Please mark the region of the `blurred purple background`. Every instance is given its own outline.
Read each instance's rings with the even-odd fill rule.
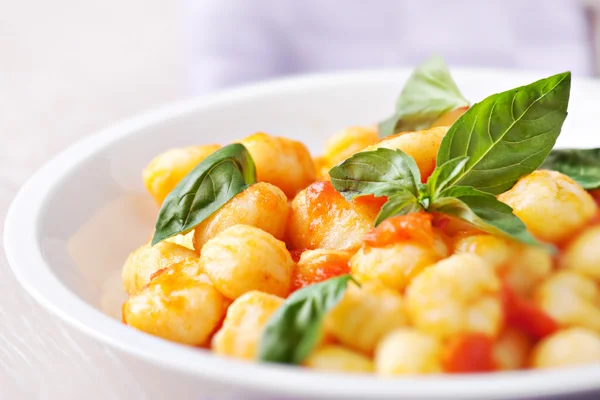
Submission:
[[[515,68],[556,71],[571,70],[578,75],[592,75],[594,70],[593,14],[585,2],[564,0],[457,0],[453,1],[423,0],[327,1],[317,0],[292,1],[268,0],[188,1],[187,16],[188,61],[187,66],[193,91],[199,92],[236,84],[283,75],[367,68],[414,66],[433,52],[440,53],[450,65]]]

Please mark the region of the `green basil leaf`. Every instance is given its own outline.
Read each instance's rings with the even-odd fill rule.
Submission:
[[[464,155],[463,157],[458,157],[448,161],[436,168],[427,181],[427,189],[432,201],[439,197],[442,191],[446,189],[451,182],[462,170],[470,158]]]
[[[398,113],[394,113],[394,114],[382,121],[378,125],[378,131],[380,137],[384,137],[392,135],[401,131],[397,127],[400,120]]]
[[[453,80],[445,63],[440,56],[435,55],[417,67],[407,81],[397,101],[395,114],[379,124],[380,136],[387,136],[400,131],[418,130],[426,128],[444,113],[460,107],[468,106],[469,102],[464,97]]]
[[[528,85],[493,95],[474,105],[451,126],[441,143],[437,158],[437,165],[441,166],[448,161],[458,157],[466,156],[470,157],[463,170],[453,180],[452,184],[468,186],[494,194],[498,194],[510,189],[520,177],[537,169],[547,157],[559,136],[562,125],[566,117],[570,91],[571,73],[567,72],[543,79]]]
[[[407,190],[417,196],[421,177],[416,163],[413,158],[400,150],[395,150],[384,148],[380,148],[375,150],[359,152],[337,165],[329,171],[332,186],[348,200],[361,196],[371,194],[377,196],[390,196],[401,190]]]
[[[274,362],[290,364],[299,364],[308,356],[318,341],[322,331],[322,321],[328,311],[339,303],[347,287],[348,281],[352,281],[358,284],[350,275],[342,275],[301,289],[290,295],[271,317],[265,327],[259,343],[258,357],[260,361]]]
[[[551,152],[540,168],[558,171],[570,177],[585,189],[590,190],[600,188],[600,148],[595,148],[591,149],[556,149]]]
[[[378,226],[382,222],[388,218],[400,215],[405,215],[414,212],[422,211],[423,207],[420,203],[418,198],[407,190],[402,190],[391,196],[389,196],[387,202],[382,207],[375,221],[375,226]]]
[[[236,143],[224,147],[211,154],[192,170],[167,196],[163,203],[158,216],[152,241],[152,245],[177,234],[186,232],[195,227],[215,212],[233,197],[244,190],[251,184],[256,183],[256,174],[254,162],[246,148],[241,144]]]
[[[441,213],[461,219],[488,233],[502,236],[532,245],[541,245],[530,233],[525,225],[513,212],[511,207],[500,201],[493,195],[470,187],[456,186],[442,192],[441,197],[432,202],[428,211]]]

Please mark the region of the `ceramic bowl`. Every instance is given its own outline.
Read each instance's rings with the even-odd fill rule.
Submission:
[[[293,367],[249,363],[218,357],[205,350],[178,345],[140,332],[121,323],[119,311],[124,296],[120,287],[120,270],[128,253],[148,239],[158,210],[143,188],[141,170],[156,154],[171,147],[209,143],[226,143],[258,131],[290,137],[307,143],[314,154],[319,153],[326,138],[337,130],[353,125],[371,124],[388,116],[409,71],[393,70],[306,76],[254,85],[167,106],[131,119],[89,137],[60,154],[41,169],[23,186],[11,207],[6,220],[5,245],[10,264],[19,281],[37,301],[71,326],[116,349],[191,378],[188,384],[210,398],[257,399],[423,399],[470,398],[474,399],[546,397],[556,395],[573,395],[600,389],[600,364],[560,370],[544,370],[476,375],[399,377],[394,379],[318,373]],[[600,102],[600,82],[574,78],[568,118],[558,143],[561,147],[600,147],[596,121]],[[477,101],[493,93],[531,82],[550,74],[473,69],[455,69],[452,74],[468,100]]]

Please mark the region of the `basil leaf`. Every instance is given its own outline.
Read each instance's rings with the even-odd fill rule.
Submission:
[[[258,360],[263,361],[291,364],[299,364],[308,356],[318,341],[321,333],[321,327],[323,319],[328,311],[338,304],[344,293],[350,280],[358,284],[350,275],[342,275],[298,290],[288,297],[283,304],[270,318],[265,327],[259,343]]]
[[[357,153],[333,168],[329,172],[331,182],[335,189],[343,195],[348,201],[357,197],[373,193],[376,197],[393,195],[400,190],[406,190],[417,195],[421,177],[416,163],[413,158],[400,150],[395,150],[384,148],[380,148],[372,151],[365,151]]]
[[[460,107],[468,106],[469,102],[464,97],[453,80],[445,63],[440,56],[435,55],[417,67],[407,81],[397,101],[395,114],[378,125],[381,136],[387,136],[400,131],[418,130],[426,128],[444,113]]]
[[[427,184],[428,193],[430,194],[431,199],[435,199],[439,197],[441,192],[447,188],[450,183],[462,170],[470,158],[465,156],[463,157],[458,157],[448,161],[435,169],[428,179]]]
[[[167,196],[163,203],[158,216],[152,241],[152,245],[177,234],[186,232],[199,224],[215,212],[233,197],[244,190],[251,184],[256,182],[256,174],[254,162],[246,148],[241,144],[236,143],[224,147],[211,154],[192,170]]]
[[[451,126],[441,143],[437,158],[437,165],[440,166],[452,159],[464,156],[470,157],[463,170],[453,180],[452,184],[470,186],[489,193],[498,194],[510,189],[520,177],[537,169],[547,157],[560,133],[562,125],[566,117],[570,91],[571,73],[567,72],[543,79],[528,85],[493,95],[474,105]]]
[[[600,148],[592,149],[556,149],[552,151],[540,168],[554,170],[562,173],[570,177],[585,189],[591,190],[600,188]]]
[[[512,211],[511,207],[496,199],[494,195],[469,187],[458,186],[447,189],[441,193],[441,197],[432,202],[428,211],[441,213],[461,219],[488,233],[502,236],[532,245],[541,245],[538,241],[530,234],[525,225]]]
[[[419,203],[419,199],[407,190],[401,190],[396,194],[388,197],[388,201],[383,205],[375,221],[375,226],[377,226],[386,219],[395,216],[408,214],[414,212],[423,211],[423,206]]]

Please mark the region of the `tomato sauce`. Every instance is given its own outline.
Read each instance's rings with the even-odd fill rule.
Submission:
[[[311,211],[311,217],[316,217],[328,214],[329,210],[333,207],[335,207],[335,198],[344,199],[335,189],[329,181],[323,181],[321,182],[316,182],[307,187],[306,196],[313,208]]]
[[[522,331],[534,340],[539,340],[557,331],[559,327],[555,320],[544,311],[528,299],[521,296],[516,293],[504,282],[502,289],[502,299],[506,324],[514,327]]]
[[[299,260],[302,254],[305,250],[301,249],[292,249],[294,250],[289,250],[291,256],[294,262],[297,263]]]
[[[376,197],[373,194],[367,195],[356,198],[352,201],[358,205],[363,205],[375,209],[379,210],[386,203],[388,199],[386,196]]]
[[[423,244],[432,246],[434,241],[432,220],[434,215],[424,212],[419,212],[390,218],[384,221],[378,226],[365,235],[364,239],[364,243],[372,247],[384,247],[391,244],[413,240]]]
[[[320,263],[313,265],[312,264],[310,269],[302,269],[296,268],[292,278],[292,292],[310,285],[321,282],[328,279],[349,273],[350,269],[348,260],[339,259]]]
[[[445,371],[449,373],[473,373],[490,372],[495,369],[495,364],[493,358],[493,340],[486,335],[478,333],[468,333],[455,336],[449,339],[444,348],[442,359],[442,365]]]

